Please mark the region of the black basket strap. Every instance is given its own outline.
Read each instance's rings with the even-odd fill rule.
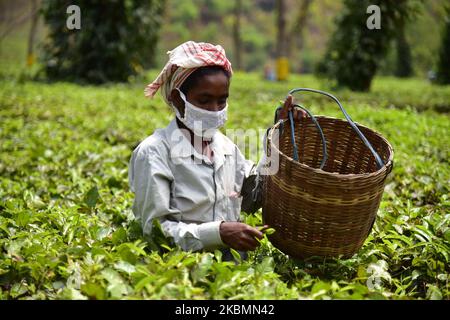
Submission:
[[[346,111],[337,98],[330,94],[326,92],[320,90],[305,88],[297,88],[290,91],[289,90],[289,94],[292,94],[296,92],[302,92],[300,91],[318,93],[326,96],[330,98],[336,102],[340,108],[345,117],[352,128],[357,134],[362,141],[371,152],[375,159],[378,169],[381,169],[384,165],[383,161],[377,152],[376,152],[371,144],[360,130],[352,120]],[[291,113],[290,115],[291,129],[293,129],[293,118]],[[296,149],[295,143],[295,139],[292,139],[291,135],[292,142]]]
[[[298,104],[293,104],[293,107],[299,108],[305,111],[309,116],[318,130],[322,141],[322,147],[323,155],[320,167],[322,170],[325,165],[328,158],[326,140],[321,127],[314,115],[310,111],[304,107]],[[299,161],[298,152],[298,148],[295,139],[295,126],[293,118],[293,114],[291,110],[289,112],[289,118],[291,129],[291,140],[293,147],[293,158],[295,161]],[[276,109],[275,114],[274,123],[278,122],[279,112],[284,106],[280,106]],[[282,131],[284,123],[282,121],[279,126],[280,130],[280,135]]]
[[[323,155],[320,167],[322,170],[325,165],[328,158],[327,149],[327,145],[326,140],[321,127],[314,115],[307,109],[304,107],[298,104],[294,104],[293,106],[301,109],[305,111],[309,116],[317,128],[319,132],[322,142],[322,149]],[[293,116],[290,117],[291,125],[291,130],[292,128],[294,123],[293,118]],[[295,144],[295,140],[293,140],[294,145],[296,150],[298,148]],[[293,132],[293,130],[290,131]],[[292,134],[291,137],[292,139]]]

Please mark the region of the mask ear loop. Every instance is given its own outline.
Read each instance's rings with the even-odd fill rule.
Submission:
[[[186,119],[186,98],[184,94],[179,88],[174,88],[179,92],[180,96],[184,102],[185,106],[184,116],[182,117],[180,112],[177,107],[176,107],[172,101],[170,101],[170,105],[171,107],[174,111],[176,115],[179,119],[180,120],[184,123],[184,122]]]
[[[185,103],[186,103],[186,98],[185,94],[181,91],[181,89],[177,87],[178,88],[174,88],[179,92],[180,96]]]

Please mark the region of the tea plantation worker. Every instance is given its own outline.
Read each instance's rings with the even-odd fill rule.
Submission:
[[[240,251],[255,250],[260,243],[255,239],[264,237],[261,231],[240,221],[240,210],[252,213],[261,207],[261,197],[252,198],[259,167],[244,157],[236,145],[218,130],[227,121],[228,99],[232,68],[223,48],[218,45],[188,41],[168,52],[169,60],[157,78],[146,87],[145,95],[151,99],[160,88],[164,100],[175,114],[174,119],[164,129],[158,129],[138,145],[132,153],[129,166],[129,177],[130,189],[136,194],[132,209],[137,220],[141,223],[145,238],[152,234],[152,220],[158,219],[164,234],[170,238],[185,251],[212,250],[230,247]],[[280,113],[281,118],[287,118],[287,110],[291,107],[292,97],[289,97]]]

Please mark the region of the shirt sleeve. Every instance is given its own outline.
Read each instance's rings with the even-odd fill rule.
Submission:
[[[224,246],[220,236],[220,225],[222,221],[215,221],[198,224],[192,223],[187,223],[176,221],[165,220],[161,224],[164,233],[172,237],[173,237],[175,243],[180,246],[183,250],[188,251],[190,250],[195,251],[202,249],[211,250]]]
[[[145,237],[151,237],[153,219],[159,219],[162,230],[166,236],[173,238],[175,243],[181,247],[184,251],[216,248],[224,245],[220,236],[220,225],[221,221],[217,221],[198,224],[175,221],[169,218],[181,213],[178,209],[170,206],[171,184],[174,180],[172,173],[166,162],[159,153],[153,151],[145,152],[136,150],[133,154],[130,160],[129,179],[130,189],[135,195],[133,206],[133,212],[137,220],[141,223]]]

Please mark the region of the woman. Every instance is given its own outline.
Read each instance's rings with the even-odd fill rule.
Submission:
[[[184,251],[213,250],[219,248],[230,247],[240,251],[256,250],[263,235],[261,231],[239,221],[241,211],[254,212],[261,206],[260,201],[254,201],[253,192],[259,167],[245,159],[235,144],[218,130],[226,122],[228,105],[227,101],[232,71],[231,65],[222,47],[206,43],[197,43],[189,41],[168,52],[169,61],[154,82],[148,85],[145,91],[146,96],[152,98],[160,88],[164,100],[173,110],[176,116],[165,129],[158,129],[134,150],[130,161],[129,180],[131,189],[135,194],[133,212],[142,225],[145,237],[151,236],[153,219],[158,219],[165,235],[172,238]],[[286,118],[292,104],[292,97],[288,97],[280,113],[279,118]],[[294,117],[299,118],[303,115],[294,109]]]

